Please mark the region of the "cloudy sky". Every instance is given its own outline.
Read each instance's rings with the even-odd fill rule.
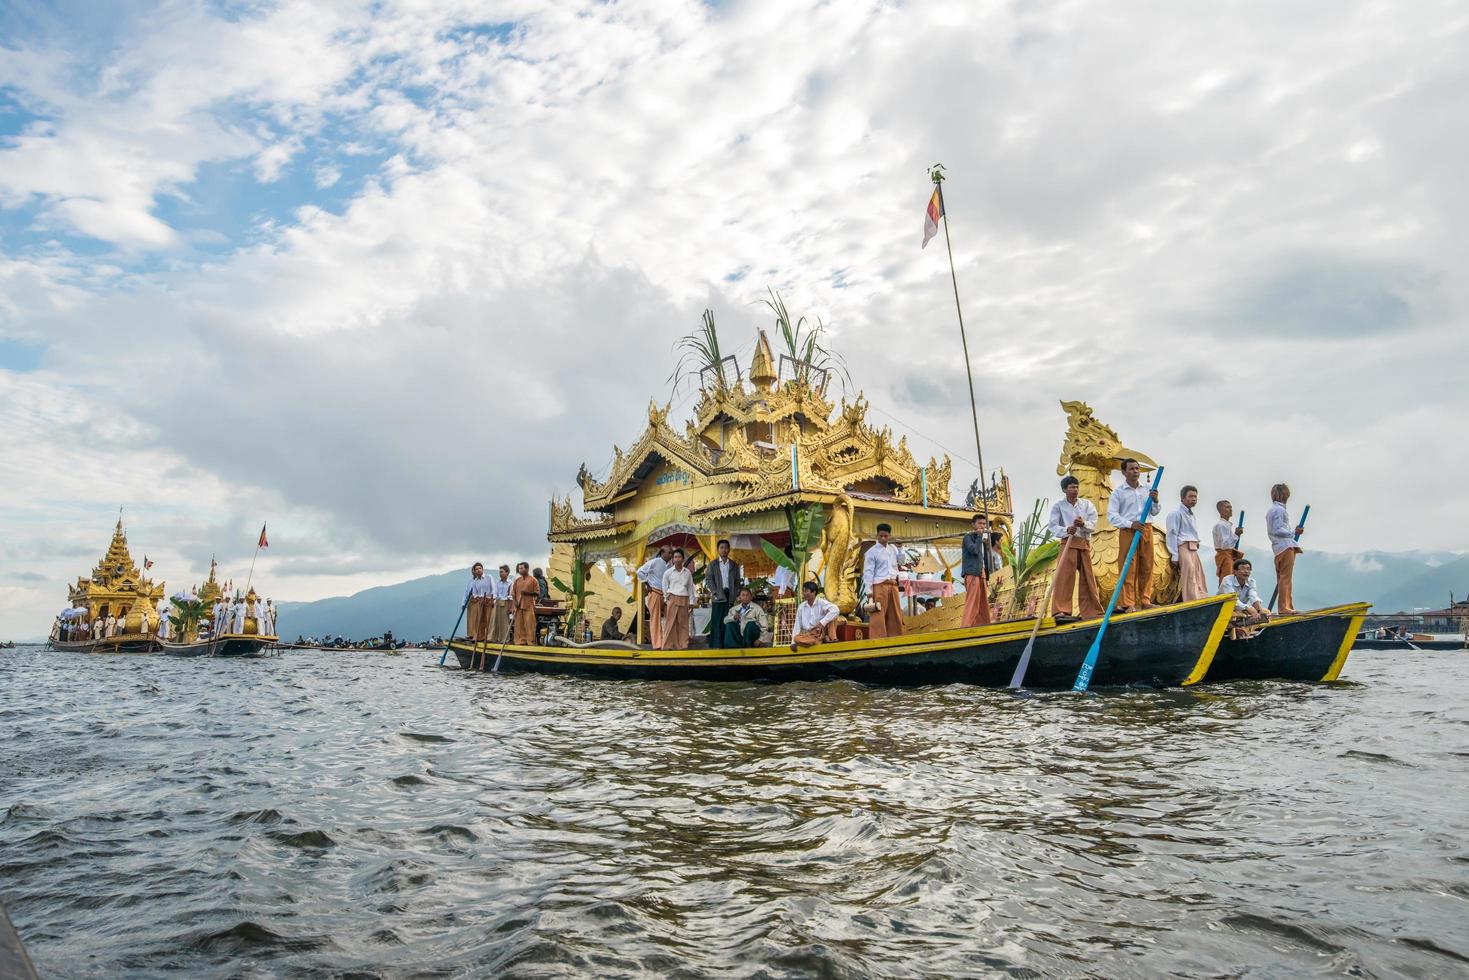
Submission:
[[[957,489],[975,475],[961,358],[942,243],[919,250],[928,164],[944,162],[956,260],[975,356],[987,465],[1005,467],[1022,497],[1052,496],[1064,398],[1084,398],[1134,446],[1168,463],[1169,483],[1190,481],[1263,517],[1269,483],[1286,478],[1313,508],[1309,547],[1465,549],[1465,323],[1469,210],[1469,10],[1457,2],[889,2],[344,2],[8,2],[0,19],[0,637],[43,634],[70,578],[92,567],[123,504],[133,542],[172,586],[199,580],[212,552],[241,580],[262,520],[272,529],[255,577],[278,599],[316,598],[441,570],[470,557],[543,556],[546,498],[637,436],[650,396],[666,397],[672,343],[713,306],[727,347],[749,351],[767,286],[826,322],[874,412],[922,455],[954,451]]]

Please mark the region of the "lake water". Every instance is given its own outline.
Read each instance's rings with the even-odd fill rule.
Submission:
[[[291,653],[257,662],[85,656],[26,649],[0,652],[0,891],[43,976],[86,976],[916,976],[1093,974],[1101,976],[1462,975],[1469,973],[1469,654],[1356,652],[1335,686],[1247,683],[1190,690],[1030,697],[959,687],[885,691],[843,683],[782,686],[604,682],[464,674],[435,668],[427,655]]]

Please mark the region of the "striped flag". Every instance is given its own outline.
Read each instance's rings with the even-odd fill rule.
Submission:
[[[268,548],[268,543],[266,535],[266,525],[263,523],[258,542],[258,548]]]
[[[943,209],[942,198],[939,190],[936,186],[926,209],[923,238],[921,247],[925,247],[932,238],[938,232],[939,221],[943,216]]]
[[[143,567],[145,571],[151,569],[153,564],[145,553]]]

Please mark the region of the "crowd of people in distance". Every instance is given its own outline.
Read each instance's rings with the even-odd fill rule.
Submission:
[[[772,628],[771,613],[757,603],[739,565],[730,558],[730,541],[721,539],[703,574],[710,610],[709,647],[737,648],[788,642],[792,651],[836,639],[839,611],[814,580],[802,584],[800,601],[794,601],[795,572],[781,565],[769,580],[777,623]],[[1213,529],[1216,583],[1211,591],[1198,553],[1201,543],[1195,511],[1198,489],[1187,484],[1180,490],[1178,506],[1162,518],[1165,549],[1180,581],[1180,603],[1233,592],[1235,602],[1231,625],[1238,634],[1268,621],[1273,614],[1261,598],[1250,561],[1240,549],[1243,525],[1234,523],[1231,501],[1217,501],[1218,522]],[[1062,542],[1055,568],[1051,611],[1057,623],[1100,618],[1105,612],[1092,562],[1091,545],[1100,518],[1096,506],[1081,496],[1079,479],[1068,475],[1061,480],[1062,497],[1051,507],[1046,521],[1053,536]],[[1153,608],[1154,544],[1160,508],[1158,494],[1142,482],[1138,460],[1122,461],[1123,482],[1109,496],[1107,521],[1118,533],[1118,572],[1134,553],[1120,586],[1116,612],[1125,613]],[[543,575],[521,562],[512,581],[508,566],[500,565],[498,579],[485,578],[483,564],[475,563],[465,594],[472,640],[533,646],[537,639],[535,603],[549,598]],[[634,573],[644,596],[643,607],[648,638],[655,649],[680,650],[690,647],[692,612],[698,601],[694,568],[683,549],[665,544]],[[908,562],[886,523],[876,525],[875,543],[864,553],[861,572],[865,599],[860,606],[871,639],[903,634],[899,579]],[[997,535],[989,529],[987,515],[979,513],[961,542],[961,574],[965,590],[961,627],[983,626],[993,621],[988,582],[1004,566]],[[1271,488],[1265,528],[1273,551],[1280,615],[1293,615],[1293,573],[1302,527],[1289,519],[1290,487],[1280,482]],[[601,626],[599,640],[631,640],[634,631],[622,627],[622,608],[614,608]]]

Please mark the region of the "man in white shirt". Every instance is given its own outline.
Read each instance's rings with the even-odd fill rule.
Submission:
[[[101,639],[105,631],[105,619],[99,616],[95,618],[92,624],[92,634],[94,640]]]
[[[663,584],[664,576],[669,566],[670,546],[666,544],[660,546],[657,553],[637,569],[636,577],[642,584],[645,591],[645,605],[649,637],[649,642],[656,648],[661,648],[663,636],[662,623],[664,605]]]
[[[1279,483],[1271,487],[1272,504],[1266,515],[1266,529],[1273,551],[1277,583],[1279,612],[1283,615],[1295,614],[1293,603],[1293,572],[1296,556],[1303,552],[1296,541],[1303,528],[1292,524],[1285,506],[1291,494],[1290,488],[1284,483]]]
[[[1233,637],[1238,638],[1243,629],[1268,621],[1271,617],[1269,610],[1264,606],[1252,574],[1252,563],[1241,557],[1233,562],[1233,573],[1223,580],[1218,595],[1233,593],[1236,597],[1231,623]]]
[[[510,569],[508,565],[503,564],[498,567],[498,578],[491,584],[492,592],[492,605],[489,628],[489,642],[503,644],[509,641],[511,629],[511,594]]]
[[[110,613],[106,618],[105,624],[104,637],[111,638],[116,634],[117,626],[117,618]]]
[[[692,570],[684,566],[685,555],[682,549],[676,548],[671,552],[672,564],[663,574],[661,593],[665,604],[662,619],[662,639],[660,650],[679,650],[688,649],[690,636],[690,614],[695,591]]]
[[[879,608],[870,615],[869,632],[871,639],[903,635],[903,625],[897,578],[901,560],[899,549],[889,542],[892,530],[888,524],[877,524],[876,533],[877,543],[868,549],[863,559],[863,580],[870,598]]]
[[[1099,516],[1094,503],[1079,496],[1079,480],[1069,475],[1061,480],[1063,498],[1052,505],[1048,518],[1048,525],[1053,535],[1062,542],[1064,553],[1058,558],[1052,600],[1052,611],[1056,621],[1061,622],[1100,618],[1103,614],[1098,585],[1092,565],[1090,544]],[[1073,606],[1073,592],[1078,603]],[[1079,607],[1079,618],[1073,611]]]
[[[232,632],[239,635],[245,635],[245,622],[247,610],[247,604],[245,599],[242,597],[236,600],[233,612],[233,619],[231,627]]]
[[[484,574],[484,565],[476,561],[471,568],[471,577],[466,586],[463,601],[466,607],[467,625],[467,635],[470,640],[477,643],[486,642],[489,635],[489,622],[493,599],[493,584]]]
[[[1146,486],[1140,484],[1141,467],[1137,460],[1129,458],[1121,462],[1125,482],[1113,491],[1109,500],[1108,521],[1118,532],[1118,570],[1120,574],[1134,538],[1141,535],[1137,550],[1122,589],[1118,611],[1125,612],[1152,607],[1152,584],[1154,560],[1152,519],[1158,508],[1158,496]],[[1149,502],[1148,521],[1142,519]]]
[[[1178,572],[1180,580],[1180,600],[1186,602],[1203,598],[1209,595],[1203,568],[1198,556],[1199,538],[1193,507],[1197,504],[1198,492],[1195,486],[1185,485],[1180,492],[1180,506],[1169,514],[1165,523],[1165,541],[1170,557],[1170,564]]]
[[[723,633],[723,648],[745,648],[758,646],[768,627],[768,620],[763,610],[753,602],[753,595],[750,587],[742,587],[739,592],[738,603],[731,608],[718,627]]]
[[[1234,525],[1231,521],[1233,514],[1232,503],[1227,500],[1220,500],[1215,505],[1220,518],[1214,527],[1212,532],[1215,554],[1217,582],[1222,585],[1223,580],[1232,573],[1233,563],[1244,555],[1239,549],[1242,527]]]
[[[798,605],[791,648],[794,652],[799,647],[808,647],[835,640],[835,622],[840,613],[837,606],[819,595],[819,585],[812,580],[803,585],[803,601]]]
[[[724,647],[725,633],[723,626],[730,609],[740,599],[742,579],[740,567],[729,558],[731,542],[722,539],[716,544],[717,556],[706,568],[704,583],[710,597],[710,618],[711,626],[709,644],[712,649]]]

